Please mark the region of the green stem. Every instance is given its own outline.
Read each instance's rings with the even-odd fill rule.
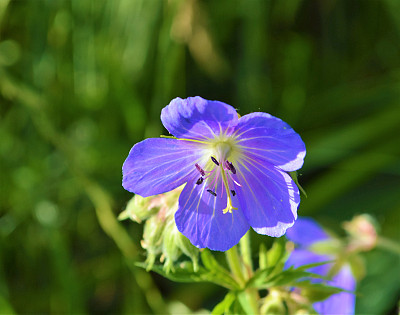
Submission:
[[[240,257],[236,246],[225,252],[227,261],[231,271],[239,283],[242,288],[244,288],[247,280],[251,277],[253,268],[250,246],[250,239],[248,233],[241,239],[240,244],[242,257]],[[251,314],[259,314],[258,302],[259,298],[258,291],[253,288],[248,288],[243,291],[243,295],[244,301],[239,301],[245,304],[243,308],[248,310],[246,311],[251,311]],[[251,271],[244,273],[244,270]]]
[[[247,273],[247,279],[251,277],[253,273],[253,265],[251,252],[250,237],[250,231],[248,231],[242,238],[240,241],[240,247],[243,260]]]
[[[239,283],[241,287],[244,287],[245,283],[245,278],[243,274],[242,269],[240,258],[237,250],[237,246],[232,247],[232,248],[225,252],[226,258],[230,269],[236,279]]]
[[[240,247],[244,265],[246,269],[246,278],[247,280],[251,278],[253,274],[253,265],[251,247],[250,234],[249,230],[242,238],[240,241]],[[259,295],[257,289],[251,288],[245,289],[245,292],[247,301],[254,314],[259,314],[259,306],[258,308]]]

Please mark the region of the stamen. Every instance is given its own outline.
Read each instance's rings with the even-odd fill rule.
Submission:
[[[232,163],[231,163],[227,160],[226,159],[225,164],[226,169],[230,171],[234,174],[236,174],[236,170]]]
[[[205,178],[201,177],[197,180],[196,184],[199,185],[203,183],[204,179]]]
[[[212,156],[211,155],[211,160],[218,166],[219,166],[219,162]]]
[[[243,186],[241,184],[236,181],[230,173],[227,173],[230,180],[231,179],[234,183],[235,184],[240,187]]]
[[[199,171],[202,176],[205,176],[205,172],[196,162],[195,166],[198,171]]]
[[[231,190],[232,196],[235,196],[236,194],[235,190]]]
[[[229,163],[230,167],[230,171],[234,174],[236,174],[236,170],[232,163],[231,163],[227,161]]]
[[[208,192],[214,196],[216,197],[217,195],[215,192],[210,189],[207,189],[207,193]]]

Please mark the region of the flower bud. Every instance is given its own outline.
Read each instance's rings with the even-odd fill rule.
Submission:
[[[196,273],[197,272],[199,267],[198,263],[199,249],[190,243],[189,239],[185,237],[182,233],[178,232],[177,243],[181,251],[192,260],[193,265],[193,269]]]
[[[265,298],[260,310],[260,314],[266,315],[273,314],[282,315],[287,313],[286,310],[281,293],[277,290],[270,289],[268,296]]]
[[[161,255],[160,260],[164,265],[164,269],[168,272],[173,271],[174,264],[183,253],[193,261],[193,270],[198,271],[198,259],[199,249],[192,245],[188,239],[179,232],[176,226],[174,216],[178,208],[178,199],[183,187],[181,186],[173,191],[155,196],[144,198],[136,194],[129,202],[125,211],[120,214],[119,219],[121,220],[129,218],[139,223],[145,220],[144,227],[143,238],[141,244],[147,253],[146,265],[148,270],[152,269],[157,257]]]
[[[158,212],[165,202],[165,197],[162,195],[154,196],[145,198],[136,194],[128,203],[126,209],[119,215],[118,220],[124,220],[129,218],[134,221],[140,223]]]
[[[146,269],[149,270],[151,269],[154,263],[155,259],[157,255],[161,254],[162,250],[162,237],[165,227],[165,225],[163,221],[158,218],[160,217],[156,215],[147,220],[144,227],[143,238],[141,245],[147,252],[148,257],[146,261],[147,267]]]
[[[356,216],[349,222],[345,222],[343,225],[344,228],[349,235],[350,239],[348,250],[352,252],[357,251],[368,251],[372,249],[376,246],[377,240],[377,233],[374,220],[372,217],[366,214]]]
[[[176,260],[177,261],[181,253],[180,249],[178,245],[178,240],[180,232],[177,229],[174,221],[169,221],[164,232],[162,251],[163,255],[163,258],[165,258],[164,269],[167,272],[174,271],[173,264]]]

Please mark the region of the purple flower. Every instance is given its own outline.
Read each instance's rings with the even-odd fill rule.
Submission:
[[[287,267],[292,266],[296,268],[307,264],[328,261],[335,259],[335,255],[323,255],[312,252],[312,246],[318,242],[332,239],[315,221],[309,218],[300,217],[297,221],[295,226],[287,230],[286,237],[298,246],[291,254],[286,264]],[[355,295],[351,293],[344,292],[333,295],[324,301],[314,303],[313,306],[316,311],[321,314],[354,314],[355,310]],[[356,287],[356,281],[348,264],[344,263],[328,284],[337,287],[350,291],[354,291]],[[309,271],[323,276],[328,276],[332,270],[332,263],[314,267],[309,269]]]
[[[176,98],[162,110],[161,119],[163,124],[174,137],[154,138],[148,139],[136,144],[131,150],[123,166],[123,187],[127,190],[145,197],[166,192],[186,183],[179,199],[179,207],[175,215],[176,226],[196,247],[224,251],[237,244],[250,226],[258,233],[278,237],[284,234],[287,228],[292,226],[297,216],[297,208],[300,201],[298,189],[287,172],[299,169],[302,165],[306,153],[304,143],[300,137],[291,127],[281,120],[266,113],[252,113],[239,118],[234,108],[222,102],[205,100],[200,97],[191,97],[186,99]]]

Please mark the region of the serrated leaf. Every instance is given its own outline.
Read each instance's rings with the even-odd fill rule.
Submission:
[[[314,303],[315,302],[324,300],[330,297],[331,295],[343,292],[349,292],[349,291],[336,287],[324,284],[325,283],[313,283],[308,280],[304,281],[296,282],[295,286],[299,288],[301,288],[301,295],[307,298],[310,302]]]
[[[210,270],[214,270],[225,273],[230,275],[229,271],[220,264],[219,263],[215,258],[209,249],[205,249],[201,251],[200,256],[201,254],[201,259],[205,267],[206,268]]]
[[[296,280],[304,278],[309,278],[326,279],[326,278],[317,274],[309,272],[296,269],[292,270],[288,269],[274,276],[270,279],[269,278],[266,284],[265,283],[265,288],[271,287],[284,286],[294,286],[296,282]]]
[[[273,274],[272,271],[274,267],[270,267],[266,269],[262,270],[258,270],[251,279],[247,282],[247,287],[262,288],[266,289],[272,287],[287,285],[294,285],[298,279],[305,278],[310,278],[326,279],[326,278],[317,274],[305,271],[303,268],[307,269],[322,263],[317,264],[311,264],[294,269],[295,268],[291,267],[277,274]]]
[[[321,262],[306,264],[301,266],[295,269],[296,270],[303,270],[301,271],[305,270],[315,267],[331,263],[333,263],[336,261],[334,260],[331,260],[327,261]]]
[[[212,276],[228,284],[228,282],[232,289],[233,288],[238,289],[241,287],[240,286],[237,282],[232,276],[231,273],[218,262],[213,255],[210,250],[206,249],[204,249],[201,253],[201,259],[205,267],[210,273]]]
[[[193,271],[193,265],[190,263],[186,264],[181,264],[185,268],[180,268],[176,267],[174,272],[168,272],[168,273],[164,270],[162,265],[153,265],[151,270],[157,273],[170,280],[178,282],[196,282],[207,281],[203,279],[208,272],[208,271],[203,268],[201,268],[196,272]],[[146,269],[147,265],[144,263],[135,263],[136,266]]]
[[[229,313],[229,310],[236,298],[236,296],[233,292],[229,292],[220,303],[217,304],[214,308],[211,313],[213,315],[220,315]]]
[[[267,280],[271,273],[271,272],[274,268],[274,266],[271,267],[257,270],[252,277],[247,283],[246,287],[254,287],[256,288],[260,286],[265,284]]]
[[[170,280],[177,282],[209,282],[217,284],[231,290],[236,290],[240,288],[238,284],[229,274],[228,276],[222,273],[208,270],[203,267],[199,267],[198,271],[194,271],[193,264],[190,262],[186,261],[174,267],[174,271],[166,272],[162,265],[156,265],[152,266],[151,270],[157,273]],[[136,263],[135,265],[142,268],[146,269],[147,265],[144,263]]]

